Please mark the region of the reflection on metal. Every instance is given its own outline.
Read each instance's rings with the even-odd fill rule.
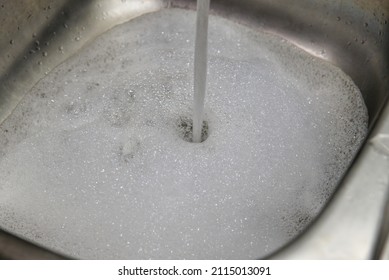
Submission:
[[[296,240],[269,257],[281,259],[361,259],[380,257],[389,258],[389,244],[384,248],[388,230],[387,205],[389,156],[389,106],[385,106],[389,93],[388,65],[389,35],[388,31],[389,1],[375,0],[350,0],[346,1],[308,0],[273,1],[263,0],[211,0],[211,9],[213,13],[255,28],[260,28],[284,37],[310,53],[338,66],[350,75],[362,92],[369,111],[371,135],[326,208],[313,224]],[[72,55],[96,37],[114,26],[139,16],[165,8],[195,8],[195,0],[83,0],[38,0],[24,1],[0,0],[0,21],[1,25],[0,50],[0,123],[9,115],[21,99],[25,91],[30,88],[49,71]],[[0,258],[33,259],[64,258],[0,230]]]
[[[389,134],[378,134],[378,135],[371,139],[370,142],[379,152],[387,156],[389,156]]]
[[[389,243],[389,186],[387,189],[386,197],[386,201],[382,215],[381,221],[381,225],[378,231],[376,242],[374,247],[373,248],[372,256],[371,258],[376,260],[378,259],[385,258],[385,250]]]

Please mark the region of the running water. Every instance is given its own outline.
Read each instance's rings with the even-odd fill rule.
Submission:
[[[207,46],[208,24],[208,16],[209,12],[210,0],[197,0],[197,10],[196,33],[195,46],[194,69],[194,103],[193,112],[193,142],[197,143],[201,142],[201,139],[203,119],[204,102],[206,90],[207,64]]]
[[[51,249],[82,259],[251,259],[263,257],[284,245],[302,231],[316,215],[334,190],[366,135],[368,119],[367,110],[360,91],[347,75],[333,65],[311,56],[282,38],[217,16],[209,16],[207,96],[204,112],[209,128],[209,137],[200,146],[181,140],[190,126],[181,125],[183,120],[190,119],[193,106],[193,60],[193,52],[195,11],[171,8],[145,15],[108,31],[50,72],[28,91],[23,99],[8,118],[0,124],[0,227]]]

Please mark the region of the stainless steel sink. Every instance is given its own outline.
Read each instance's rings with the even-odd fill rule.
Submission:
[[[312,224],[298,237],[277,252],[272,253],[269,258],[296,259],[352,259],[389,258],[388,226],[389,222],[389,212],[387,208],[389,193],[389,109],[387,103],[389,92],[388,74],[389,52],[389,1],[375,0],[322,1],[316,0],[211,0],[212,13],[254,28],[260,28],[281,36],[313,55],[336,65],[351,77],[362,92],[369,114],[369,137],[325,208]],[[22,1],[0,0],[0,15],[0,123],[4,121],[23,97],[24,93],[56,66],[85,46],[97,36],[117,25],[142,15],[171,7],[187,9],[195,9],[195,1],[185,0],[82,0],[44,0]],[[0,231],[0,258],[50,259],[64,257],[4,231]]]

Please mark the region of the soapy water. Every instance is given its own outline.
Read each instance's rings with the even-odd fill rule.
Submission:
[[[204,142],[196,144],[184,141],[191,124],[193,92],[193,54],[195,13],[188,10],[170,9],[141,17],[111,30],[98,38],[75,56],[56,68],[32,88],[11,115],[0,126],[0,226],[35,242],[77,258],[98,259],[204,259],[227,259],[258,258],[280,247],[303,230],[325,203],[353,158],[367,131],[367,112],[361,94],[350,78],[337,68],[309,55],[278,37],[245,27],[220,17],[210,17],[209,32],[209,72],[205,111],[207,137]]]

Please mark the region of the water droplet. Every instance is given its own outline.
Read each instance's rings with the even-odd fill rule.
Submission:
[[[80,37],[76,37],[75,40],[78,41],[80,40]]]
[[[45,58],[48,54],[47,52],[43,52],[42,54]]]

